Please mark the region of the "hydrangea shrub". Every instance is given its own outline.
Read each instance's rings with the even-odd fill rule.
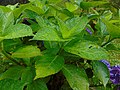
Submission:
[[[29,3],[25,4],[20,4],[4,6],[0,6],[0,68],[0,90],[72,90],[89,90],[93,89],[98,90],[111,90],[120,88],[120,64],[119,60],[120,52],[120,25],[119,21],[120,15],[118,8],[112,7],[108,1],[100,0],[99,1],[93,0],[58,0],[29,0]],[[116,64],[113,64],[115,60]]]

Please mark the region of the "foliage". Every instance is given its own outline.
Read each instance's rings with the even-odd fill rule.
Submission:
[[[101,90],[112,90],[115,88],[119,87],[119,80],[115,86],[113,80],[111,83],[110,78],[112,81],[110,74],[114,72],[118,66],[112,67],[110,72],[108,66],[107,66],[98,60],[109,60],[112,65],[114,65],[113,61],[120,63],[119,59],[120,53],[120,9],[112,7],[108,1],[104,0],[97,1],[95,0],[90,1],[84,0],[29,0],[30,2],[26,4],[20,4],[4,6],[0,6],[0,67],[1,65],[0,74],[0,90],[72,90],[70,89],[77,90],[94,90],[92,89]],[[119,69],[117,68],[118,73],[114,75],[120,75]]]

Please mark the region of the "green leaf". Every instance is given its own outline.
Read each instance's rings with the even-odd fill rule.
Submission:
[[[30,19],[34,19],[39,15],[33,11],[27,9],[22,13],[23,15],[22,19],[23,18],[29,18],[28,21],[32,21],[32,22],[37,23],[35,22]]]
[[[8,12],[10,13],[5,13],[5,16],[3,18],[3,28],[4,26],[3,31],[4,33],[4,30],[14,23],[14,17],[12,12]]]
[[[11,9],[5,6],[2,6],[1,4],[0,8],[3,12],[7,13],[13,11]]]
[[[94,71],[94,73],[98,79],[102,82],[105,87],[107,83],[108,83],[109,79],[109,71],[106,65],[99,61],[93,61],[92,64]]]
[[[56,16],[56,12],[59,13],[59,17],[60,17],[64,20],[68,19],[69,17],[73,18],[74,16],[74,14],[65,8],[62,8],[57,5],[55,5],[51,4],[50,6],[51,8],[51,12],[49,13],[54,15],[52,16]]]
[[[63,57],[57,56],[53,57],[55,56],[43,56],[39,58],[41,59],[40,60],[36,62],[35,66],[36,70],[36,75],[35,79],[45,77],[56,73],[60,71],[61,70],[63,65],[64,65],[64,61]]]
[[[33,80],[35,75],[35,69],[32,67],[28,67],[26,68],[25,68],[23,72],[21,77],[21,81],[28,84],[32,83]]]
[[[16,8],[18,5],[18,3],[17,3],[13,5],[7,5],[6,7],[13,11],[15,8],[16,10]]]
[[[61,8],[63,9],[59,11],[60,13],[72,18],[73,16],[74,18],[74,14],[68,10],[63,8]]]
[[[36,21],[37,21],[40,27],[42,27],[42,28],[47,26],[46,22],[45,21],[42,17],[36,17]]]
[[[60,48],[60,42],[56,42],[48,41],[44,41],[44,45],[46,49],[47,47],[46,51],[47,49],[56,48]],[[54,51],[54,50],[53,49],[53,51]]]
[[[45,5],[46,0],[42,1],[38,0],[29,0],[31,4],[32,4],[43,9],[44,3]]]
[[[0,80],[0,90],[23,90],[23,89],[25,85],[25,84],[18,80],[6,79],[2,80]]]
[[[33,11],[39,15],[44,13],[44,12],[41,8],[37,7],[36,6],[29,3],[28,4],[24,4],[20,5],[20,7],[15,9],[13,12],[16,20],[20,15],[22,13],[27,9]]]
[[[27,8],[26,6],[26,9],[33,11],[39,15],[44,14],[44,11],[39,7],[35,6],[31,4],[31,6],[30,4]]]
[[[62,34],[63,38],[70,38],[72,36],[79,34],[85,27],[89,21],[90,20],[86,17],[88,16],[81,16],[83,17],[78,17],[70,19],[71,20],[66,21],[66,23],[64,23],[61,19],[57,18],[58,23],[60,27],[60,30]]]
[[[1,20],[0,25],[0,34],[1,36],[4,32],[4,30],[14,23],[14,17],[12,12],[8,12],[6,13],[1,10],[0,11],[0,22]]]
[[[66,41],[62,39],[58,36],[58,35],[55,29],[50,27],[45,27],[43,28],[37,32],[35,36],[34,35],[33,40],[38,40],[51,41]]]
[[[112,65],[118,65],[116,64],[120,63],[120,50],[109,50],[110,55],[110,59],[109,59],[112,63]]]
[[[23,37],[28,36],[33,36],[32,31],[32,30],[29,26],[22,24],[15,24],[17,25],[12,25],[8,28],[5,30],[3,36],[4,34],[4,39],[10,39]]]
[[[27,85],[27,90],[48,90],[47,87],[47,86],[43,80],[38,79],[32,82],[32,83]]]
[[[0,37],[0,43],[3,39],[4,41],[4,37]]]
[[[19,66],[15,66],[10,68],[9,69],[0,75],[0,80],[8,78],[11,79],[17,80],[21,77],[22,71],[25,69],[23,67]]]
[[[35,46],[29,45],[31,46],[27,46],[20,48],[12,54],[12,57],[23,58],[27,58],[31,57],[40,56],[41,55],[40,50],[40,49]]]
[[[83,16],[77,19],[79,20],[76,24],[70,31],[70,32],[67,33],[71,36],[79,34],[85,27],[89,21],[89,20],[87,16]]]
[[[63,48],[66,50],[66,51],[71,53],[74,54],[78,55],[83,58],[90,60],[97,60],[108,59],[108,52],[106,50],[94,43],[89,41],[79,41],[79,42],[72,44],[74,43],[66,45],[67,46]]]
[[[49,3],[55,3],[53,4],[61,2],[63,0],[49,0]]]
[[[50,48],[45,50],[41,53],[45,54],[52,55],[57,55],[58,51],[59,53],[60,48]]]
[[[84,9],[87,9],[91,7],[94,7],[106,4],[109,2],[97,1],[86,2],[84,1],[80,3],[80,7]]]
[[[111,65],[116,65],[120,63],[120,38],[118,39],[114,39],[111,43],[106,46],[106,50],[107,48],[110,55],[109,61],[111,61]]]
[[[3,41],[4,50],[8,52],[10,52],[16,49],[15,48],[17,48],[16,46],[18,46],[23,45],[21,40],[19,39],[7,39]],[[12,47],[16,47],[14,48]]]
[[[71,65],[65,65],[62,70],[64,75],[65,75],[66,78],[69,84],[73,90],[89,90],[89,85],[87,76],[84,70],[84,69]]]
[[[103,17],[104,16],[106,20],[110,20],[112,18],[113,14],[111,11],[106,11],[103,13]]]
[[[71,12],[75,11],[78,7],[78,6],[70,2],[66,2],[65,4],[67,9]]]
[[[112,37],[115,38],[120,38],[120,28],[118,26],[114,25],[108,21],[107,21],[103,19],[102,20],[105,24],[107,26],[107,30]]]
[[[62,34],[63,39],[64,38],[68,38],[69,36],[69,34],[67,34],[69,31],[69,29],[65,23],[60,19],[56,17],[59,25],[60,26],[60,30]]]
[[[110,20],[109,23],[119,23],[120,22],[119,18],[118,20],[116,19],[114,20]]]

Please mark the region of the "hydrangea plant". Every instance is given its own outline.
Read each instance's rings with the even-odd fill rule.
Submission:
[[[119,61],[120,51],[119,43],[120,41],[120,27],[119,29],[120,24],[118,18],[120,17],[118,9],[114,8],[111,9],[110,3],[104,0],[100,0],[98,1],[94,0],[90,1],[82,0],[29,0],[29,3],[25,4],[20,4],[4,6],[0,6],[0,68],[0,90],[72,90],[89,90],[93,89],[102,90],[108,90],[106,89],[112,90],[115,88],[119,88],[120,80],[120,68],[119,64],[115,64],[112,66],[105,60],[109,60],[111,64],[112,63],[118,61]]]

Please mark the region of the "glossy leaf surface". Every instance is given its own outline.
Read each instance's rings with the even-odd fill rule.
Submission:
[[[25,85],[25,84],[19,81],[19,80],[5,79],[4,80],[0,80],[0,90],[23,90],[23,89]]]
[[[71,53],[74,54],[78,55],[83,58],[85,58],[91,60],[96,60],[107,59],[108,57],[108,52],[106,50],[94,43],[89,41],[79,41],[79,42],[66,46],[65,49],[66,51]]]
[[[56,73],[61,70],[63,65],[64,65],[64,61],[63,57],[57,56],[53,57],[55,56],[44,56],[40,57],[40,60],[36,62],[35,69],[36,67],[36,75],[35,79],[45,77]]]
[[[23,67],[19,66],[15,66],[8,69],[8,70],[1,74],[0,79],[0,80],[8,78],[11,79],[18,80],[20,77],[24,69]]]
[[[93,61],[92,64],[94,71],[94,73],[97,77],[103,84],[105,87],[107,83],[108,83],[109,77],[109,71],[106,65],[99,61]]]
[[[30,84],[28,85],[27,86],[27,90],[48,90],[47,87],[46,83],[42,80],[38,79],[34,81]]]
[[[39,48],[38,48],[35,46],[29,45],[31,46],[28,46],[22,47],[15,51],[12,55],[12,57],[23,58],[27,58],[31,57],[40,56],[41,54]]]
[[[69,84],[73,90],[89,90],[89,85],[87,76],[84,70],[85,69],[82,69],[72,65],[65,65],[62,70],[64,75],[65,75],[66,78]]]
[[[15,24],[17,25],[12,25],[4,31],[3,36],[4,34],[4,39],[11,39],[23,37],[28,36],[33,36],[32,31],[32,30],[29,26],[22,24]]]

